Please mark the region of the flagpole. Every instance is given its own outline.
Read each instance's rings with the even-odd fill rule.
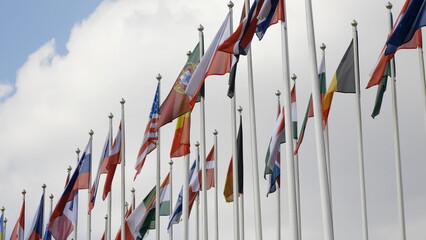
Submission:
[[[396,168],[397,193],[398,203],[398,210],[401,232],[401,239],[406,240],[405,213],[404,208],[403,189],[402,178],[401,159],[399,133],[398,112],[397,105],[395,81],[395,66],[394,57],[391,60],[391,81],[390,85],[392,100],[393,117],[394,133],[395,160]],[[392,18],[391,14],[392,4],[388,3],[386,7],[389,11],[389,16],[390,22],[389,27],[392,32]]]
[[[218,221],[218,194],[217,187],[218,189],[217,173],[218,167],[217,169],[218,153],[217,147],[218,147],[217,137],[218,131],[215,129],[213,133],[214,137],[214,162],[215,160],[214,167],[214,185],[215,183],[214,191],[215,199],[214,197],[214,202],[215,222],[215,227],[214,225],[215,233],[215,240],[219,240]]]
[[[200,239],[199,236],[199,199],[200,195],[198,194],[197,194],[195,202],[195,233],[196,239]],[[198,141],[195,143],[196,151],[196,166],[193,174],[198,174],[200,166],[200,150],[199,148],[200,144]]]
[[[423,48],[421,47],[417,47],[418,51],[420,69],[420,73],[421,87],[422,96],[424,111],[424,116],[425,128],[426,126],[426,86],[424,62]],[[425,129],[426,131],[426,128]]]
[[[333,217],[332,208],[333,204],[332,203],[332,190],[331,171],[330,151],[329,142],[329,130],[328,123],[325,127],[324,131],[323,129],[324,139],[325,149],[325,153],[327,168],[328,185],[329,189],[330,199],[330,204],[331,218]],[[322,49],[322,54],[324,57],[325,59],[325,52],[326,46],[323,42],[320,46],[321,51]]]
[[[129,209],[129,205],[127,201],[125,203],[125,212],[127,213]]]
[[[91,174],[92,164],[92,154],[93,156],[92,149],[92,145],[91,143],[90,148],[90,156],[89,160],[90,168],[89,176],[88,195],[88,199],[87,206],[89,210],[89,205],[91,200],[91,196],[90,195],[92,178]],[[91,213],[92,212],[88,211],[87,216],[87,240],[90,240],[91,238]],[[91,129],[89,132],[90,138],[90,142],[92,143],[93,137],[94,131]]]
[[[276,193],[276,197],[277,203],[276,201],[277,206],[276,215],[277,228],[276,229],[276,239],[279,240],[281,239],[281,198],[280,189],[278,189],[278,184],[276,181],[275,183],[277,187]],[[280,98],[281,93],[278,89],[275,93],[276,97],[277,95],[278,114],[281,112],[280,107],[281,109]],[[270,176],[272,177],[272,173]],[[280,165],[281,167],[281,162]],[[279,153],[280,155],[280,152]]]
[[[296,184],[295,183],[295,168],[293,150],[293,133],[291,115],[290,81],[289,64],[289,51],[288,46],[287,23],[286,21],[281,21],[281,30],[282,52],[283,81],[284,82],[283,95],[285,124],[286,142],[287,181],[288,183],[288,195],[290,232],[290,239],[299,240],[297,209]],[[285,1],[283,1],[284,16],[286,14],[286,10]],[[281,174],[282,181],[284,184],[284,174]]]
[[[296,204],[297,210],[297,221],[298,229],[299,239],[302,239],[301,224],[301,214],[300,197],[300,193],[299,174],[299,166],[298,153],[294,155],[295,181]],[[296,146],[297,144],[297,126],[295,130],[296,133],[296,137],[293,136],[293,145]],[[291,79],[294,81],[294,85],[297,78],[296,74],[292,73]]]
[[[7,221],[8,221],[6,217],[3,222],[4,222],[4,230],[3,228],[4,232],[3,240],[5,240],[6,235],[6,231]]]
[[[173,213],[173,208],[172,203],[173,203],[172,199],[173,193],[173,181],[172,183],[173,177],[173,160],[170,159],[169,163],[170,167],[170,192],[169,194],[170,202],[169,206],[170,204],[169,212],[170,210],[169,221],[170,221],[172,217]],[[169,232],[169,240],[173,240],[173,224],[171,224],[170,228],[168,234]]]
[[[120,101],[121,107],[121,122],[122,126],[121,137],[121,148],[120,152],[121,156],[121,239],[126,239],[125,224],[125,205],[124,207],[125,201],[125,130],[124,111],[124,107],[125,101],[122,97],[122,100]]]
[[[41,237],[43,237],[44,231],[44,207],[43,208],[43,214],[42,212],[43,216],[41,226]],[[45,190],[47,186],[45,186],[47,185],[43,183],[42,187],[43,191],[43,207],[45,204],[45,199],[44,201],[45,197],[44,199],[45,195]]]
[[[365,183],[364,162],[363,137],[362,132],[362,128],[361,105],[360,100],[361,96],[360,89],[359,63],[358,37],[357,28],[357,23],[354,19],[351,24],[353,28],[354,58],[355,75],[356,97],[356,111],[357,115],[358,141],[359,168],[360,179],[361,201],[362,212],[361,213],[362,219],[363,239],[368,240],[368,227],[367,220],[366,197]]]
[[[203,235],[202,239],[208,240],[208,219],[207,202],[206,179],[206,152],[205,148],[206,144],[205,135],[205,99],[204,94],[200,94],[200,130],[201,134],[200,135],[201,147],[200,151],[201,153],[200,158],[202,174],[202,203],[201,201],[202,209],[202,219],[203,223],[202,226],[202,231]],[[201,24],[198,28],[199,33],[200,53],[200,60],[202,59],[204,52],[204,39],[203,32],[204,28]]]
[[[160,129],[158,129],[157,132],[157,143],[156,150],[157,154],[156,175],[156,195],[155,206],[156,204],[155,213],[155,222],[156,236],[156,240],[160,240],[160,176],[161,172],[160,169],[161,163],[160,165],[161,160],[160,141]],[[160,89],[160,79],[161,81],[162,77],[158,72],[156,78],[158,82],[158,89]],[[160,103],[160,90],[158,92],[158,97]]]
[[[26,190],[24,190],[26,189],[22,190],[23,200],[24,205],[25,203],[25,198]],[[24,232],[23,235],[22,239],[25,239],[25,231],[22,232]]]
[[[238,156],[237,157],[236,134],[236,88],[234,91],[234,95],[231,99],[231,137],[232,141],[233,171],[233,216],[234,240],[239,240],[240,236],[239,227],[239,215],[238,198],[234,197],[237,196],[234,191],[238,191],[238,164],[237,160]],[[231,0],[228,4],[230,19],[230,31],[232,35],[233,23],[233,8],[234,4]]]
[[[52,194],[51,193],[49,197],[50,199],[50,210],[49,219],[52,214],[53,210],[53,201],[54,195]]]
[[[262,220],[260,200],[259,179],[258,161],[257,140],[255,105],[254,90],[253,77],[252,54],[251,48],[249,48],[247,52],[248,76],[249,103],[250,122],[251,136],[251,150],[253,187],[254,201],[255,230],[255,240],[262,240],[263,236],[262,231]],[[245,0],[245,13],[247,17],[249,14],[250,0]]]
[[[5,238],[5,234],[4,229],[5,231],[5,225],[3,225],[2,234],[3,232],[3,234],[0,240],[4,240]],[[2,215],[4,219],[4,212],[5,210],[4,205],[1,209]]]
[[[188,224],[189,212],[189,189],[188,191],[189,183],[189,160],[190,154],[188,154],[184,156],[184,163],[183,167],[184,171],[183,188],[183,205],[182,209],[183,227],[183,240],[188,240],[188,233],[189,228]]]
[[[135,208],[135,190],[132,186],[131,192],[132,196],[132,201],[131,206],[132,212]]]
[[[76,197],[75,195],[74,198],[77,203],[77,207],[74,230],[74,240],[77,240],[78,228],[78,193]],[[79,155],[81,151],[80,150],[78,147],[75,151],[77,156],[77,163],[78,165],[80,155]],[[70,176],[72,169],[70,165],[67,170],[68,170],[68,175]]]
[[[244,240],[245,239],[245,235],[244,212],[244,194],[243,192],[240,196],[239,192],[239,188],[241,186],[238,186],[238,187],[236,190],[234,189],[234,196],[237,196],[239,200],[239,212],[240,222],[239,220],[240,226],[240,240]],[[243,109],[240,105],[237,110],[241,118],[242,114]],[[238,166],[238,162],[241,160],[239,159],[238,158],[237,164]],[[237,171],[239,170],[237,166]],[[238,194],[235,195],[235,192],[236,193]],[[244,172],[244,169],[243,170]]]
[[[312,81],[312,91],[314,114],[316,136],[317,154],[319,177],[322,212],[323,232],[325,240],[334,240],[333,223],[331,213],[331,204],[329,187],[325,155],[325,149],[322,125],[322,111],[318,77],[315,47],[315,40],[311,0],[305,0],[306,19],[308,36],[308,43],[310,59],[311,59],[310,66]]]
[[[107,210],[108,222],[108,226],[106,234],[105,233],[106,240],[111,240],[111,231],[112,213],[112,186],[107,196]],[[110,155],[112,151],[113,135],[113,118],[114,116],[111,112],[108,116],[109,120],[109,142],[108,140],[109,155]]]

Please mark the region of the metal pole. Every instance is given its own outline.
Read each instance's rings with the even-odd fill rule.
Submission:
[[[282,56],[283,78],[284,86],[283,90],[284,114],[286,125],[285,123],[286,141],[286,161],[287,165],[288,199],[289,209],[290,239],[299,240],[298,222],[297,213],[297,200],[296,195],[295,172],[293,149],[293,133],[291,115],[290,81],[289,62],[288,36],[287,33],[287,21],[281,21],[281,30],[282,52]],[[286,11],[285,2],[286,1],[282,1],[284,11]],[[282,181],[284,184],[284,174],[281,174]]]
[[[218,146],[217,137],[218,131],[216,130],[215,129],[213,133],[214,137],[214,182],[215,186],[214,189],[215,199],[214,197],[214,202],[215,222],[215,227],[214,225],[215,233],[215,240],[219,240],[218,221],[218,194],[217,187],[218,189],[217,172],[218,168],[217,166],[218,156],[218,152],[217,148]]]
[[[43,213],[41,228],[41,237],[43,237],[44,233],[44,229],[43,231],[44,225],[44,206],[43,208],[43,210],[42,215]],[[43,206],[45,205],[45,190],[47,186],[45,186],[47,185],[43,183],[42,187],[43,191]]]
[[[189,160],[190,154],[188,154],[184,156],[184,163],[183,168],[184,172],[183,187],[183,211],[182,215],[183,221],[183,240],[188,240],[189,224],[188,226],[189,206]]]
[[[254,90],[253,77],[252,54],[250,47],[247,53],[248,75],[249,104],[250,119],[251,139],[251,149],[252,169],[254,206],[255,228],[255,240],[262,240],[262,220],[260,200],[259,179],[258,161],[257,140],[255,105]],[[250,3],[249,0],[245,0],[245,13],[248,17]]]
[[[334,240],[333,223],[331,213],[331,204],[326,162],[325,153],[325,148],[322,125],[322,111],[317,68],[317,64],[315,48],[315,40],[311,0],[305,0],[306,15],[307,21],[308,43],[310,59],[310,68],[312,80],[312,92],[314,113],[315,129],[316,135],[317,155],[321,198],[322,212],[323,232],[325,240]]]
[[[3,223],[3,227],[2,232],[3,234],[0,240],[4,240],[5,238],[5,234],[4,230],[5,226],[4,228],[5,225]],[[4,212],[5,210],[4,205],[1,209],[2,215],[5,220],[4,216]]]
[[[104,219],[105,217],[105,224],[104,237],[107,238],[108,226],[108,221],[109,223],[108,219],[108,215],[105,215]]]
[[[132,201],[131,206],[132,212],[135,208],[135,190],[133,187],[131,190],[132,197]]]
[[[420,84],[422,95],[423,104],[424,110],[424,114],[425,128],[426,126],[426,86],[424,62],[423,50],[422,47],[417,47],[418,51],[420,70]],[[425,129],[426,131],[426,128]]]
[[[238,201],[235,192],[238,187],[238,170],[237,157],[236,134],[236,99],[237,93],[235,88],[234,95],[231,99],[231,133],[232,145],[233,167],[233,192],[234,190],[233,197],[233,216],[234,240],[239,240],[240,235],[239,230],[239,216],[238,210],[239,212]],[[230,19],[230,31],[232,35],[233,23],[233,8],[234,4],[231,0],[228,4]]]
[[[238,186],[238,188],[234,189],[234,202],[236,198],[238,201],[239,199],[239,213],[240,221],[239,219],[240,226],[239,231],[240,229],[240,239],[243,240],[245,239],[245,233],[244,214],[244,194],[239,195],[239,187],[241,186]],[[241,118],[243,108],[240,105],[237,110],[239,113],[239,114]],[[240,159],[238,159],[239,155],[236,159],[236,161],[237,167]],[[240,170],[238,169],[239,167],[238,166],[237,169],[238,172]]]
[[[25,205],[25,197],[26,191],[25,188],[22,192],[23,198],[23,202]],[[22,239],[26,239],[25,238],[25,233],[23,233],[24,236],[22,236]],[[18,239],[21,239],[19,235]]]
[[[125,101],[122,97],[122,100],[120,101],[121,107],[121,128],[122,126],[121,133],[121,151],[120,149],[121,156],[121,239],[126,239],[125,222],[125,205],[124,207],[125,201],[125,122],[124,107]]]
[[[105,233],[106,240],[111,240],[111,232],[112,212],[112,186],[107,196],[107,204],[108,226],[106,234]],[[110,155],[112,151],[113,137],[113,118],[114,116],[111,112],[108,116],[109,120],[109,153]]]
[[[199,193],[196,197],[195,202],[195,233],[196,239],[200,239],[199,236],[199,211],[200,213],[199,206],[199,199],[200,195]],[[193,174],[198,174],[200,166],[200,151],[199,147],[200,145],[198,141],[195,143],[196,151],[196,165],[195,170]]]
[[[4,222],[4,230],[3,228],[4,232],[3,240],[5,240],[6,236],[6,232],[7,222],[8,221],[6,217],[3,222]]]
[[[169,206],[170,204],[169,212],[170,210],[169,221],[170,221],[172,217],[173,213],[173,208],[172,203],[173,203],[172,199],[173,193],[173,181],[172,183],[173,177],[173,161],[171,160],[169,161],[170,169],[170,190],[169,194],[170,202]],[[171,224],[170,228],[168,234],[169,232],[169,240],[173,240],[173,224]]]
[[[76,207],[76,214],[74,230],[74,240],[77,240],[78,238],[78,193],[77,196],[74,196],[74,200],[77,204],[73,205]],[[78,164],[80,156],[80,152],[81,152],[79,148],[78,147],[75,151],[77,156],[77,164]],[[68,173],[70,176],[72,169],[70,165],[68,168]]]
[[[158,129],[157,135],[158,137],[156,149],[157,154],[156,175],[156,195],[155,206],[156,204],[155,213],[155,222],[156,236],[156,240],[160,240],[160,178],[161,173],[160,169],[161,163],[160,165],[161,160],[160,141],[160,129]],[[156,78],[158,82],[158,88],[160,89],[160,85],[162,77],[160,74],[157,74]],[[160,90],[158,94],[159,102],[161,101],[160,96]]]
[[[398,115],[396,90],[395,81],[395,66],[394,57],[391,60],[391,82],[390,84],[392,100],[392,107],[393,111],[392,116],[393,116],[394,134],[395,159],[396,169],[397,192],[398,204],[398,210],[401,232],[401,239],[406,240],[405,213],[404,209],[403,188],[402,179],[401,158],[399,136],[399,130]],[[388,3],[386,7],[389,11],[389,16],[390,22],[389,27],[392,32],[391,15],[392,4]]]
[[[364,162],[363,139],[362,131],[362,127],[361,106],[360,99],[361,95],[360,90],[359,62],[358,40],[357,25],[358,24],[354,19],[351,24],[353,28],[353,38],[355,71],[356,96],[356,111],[357,115],[358,141],[359,168],[360,185],[361,197],[361,211],[363,235],[363,240],[368,240],[368,228],[367,219],[366,196],[365,183]]]
[[[91,200],[90,195],[92,178],[91,174],[92,164],[92,154],[93,156],[92,147],[92,143],[94,131],[92,130],[89,131],[91,145],[90,146],[90,156],[89,160],[90,168],[89,176],[88,195],[88,199],[87,206],[89,210],[89,205]],[[87,216],[87,240],[90,240],[91,238],[91,212],[88,211]]]
[[[276,212],[276,221],[277,225],[276,232],[276,239],[279,240],[281,239],[281,198],[280,189],[278,189],[278,183],[275,183],[277,187],[276,192],[276,201],[277,199],[276,205],[277,203]],[[279,115],[281,107],[280,101],[280,97],[281,93],[278,89],[275,94],[277,96],[278,114]],[[270,175],[271,177],[273,176],[271,175]],[[281,154],[280,152],[279,154]]]

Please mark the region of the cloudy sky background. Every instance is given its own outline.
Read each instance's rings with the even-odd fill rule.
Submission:
[[[2,155],[0,163],[0,205],[5,206],[9,235],[19,215],[22,189],[27,190],[26,227],[28,232],[42,192],[41,184],[47,184],[47,194],[54,193],[56,202],[62,192],[68,165],[74,166],[76,161],[75,148],[84,149],[89,137],[88,130],[94,129],[93,164],[95,170],[108,129],[108,113],[114,113],[114,136],[120,119],[120,98],[126,99],[126,191],[129,201],[131,186],[136,189],[137,203],[143,198],[155,184],[155,153],[150,154],[140,176],[133,183],[134,165],[148,118],[157,82],[155,75],[162,74],[161,99],[165,98],[186,60],[186,52],[193,49],[198,40],[197,25],[203,24],[207,48],[228,11],[227,1],[206,0],[201,2],[136,0],[55,2],[46,0],[32,3],[20,1],[12,3],[0,2],[0,46],[1,52],[0,63],[0,151]],[[400,239],[397,210],[392,115],[390,92],[386,93],[381,114],[373,120],[371,116],[376,89],[364,89],[388,32],[387,1],[351,1],[326,0],[313,2],[318,61],[320,57],[319,44],[327,44],[326,55],[327,79],[328,84],[352,38],[351,20],[357,19],[359,32],[363,121],[369,230],[371,239]],[[418,54],[416,50],[404,50],[397,53],[397,88],[407,232],[408,239],[422,239],[426,234],[426,165],[424,158],[426,152],[425,121],[420,86]],[[361,221],[354,95],[337,93],[334,98],[329,121],[332,176],[333,212],[335,239],[361,239]],[[281,43],[279,24],[270,28],[262,41],[254,40],[252,45],[258,143],[259,176],[263,174],[264,158],[276,115],[276,89],[282,90]],[[213,129],[219,130],[219,192],[220,240],[232,237],[232,204],[226,204],[221,194],[231,153],[230,130],[230,101],[226,96],[228,76],[210,77],[206,80],[206,116],[207,150],[213,145]],[[314,125],[312,119],[308,124],[304,142],[299,153],[302,215],[302,237],[307,240],[323,238],[315,142]],[[291,72],[297,74],[298,118],[302,121],[311,89],[304,2],[287,0],[287,9]],[[237,76],[237,104],[243,107],[245,162],[245,207],[246,239],[254,239],[254,222],[250,135],[246,58],[242,57]],[[263,231],[264,239],[273,239],[275,232],[275,194],[266,199],[266,181],[260,179]],[[103,234],[106,205],[99,197],[92,218],[92,237],[97,240]],[[174,123],[162,127],[162,177],[168,172],[169,150],[174,131]],[[113,185],[113,236],[119,227],[119,171]],[[288,216],[287,189],[284,181],[282,192],[282,237],[288,238]],[[79,239],[85,239],[86,205],[87,194],[81,190],[80,201]],[[174,202],[182,183],[183,161],[175,158],[174,170]],[[196,106],[193,115],[191,142],[199,140],[199,110]],[[243,1],[235,1],[234,22],[238,21]],[[395,16],[403,6],[403,1],[393,2]],[[175,227],[176,240],[181,238],[181,224]],[[162,217],[162,233],[165,238],[166,217]],[[191,239],[195,239],[192,215],[190,229]],[[209,223],[213,221],[213,207],[209,207]],[[212,205],[213,191],[209,191],[208,200]],[[146,239],[155,239],[154,231]],[[214,237],[213,230],[209,229],[209,236]],[[286,173],[286,164],[281,170]]]

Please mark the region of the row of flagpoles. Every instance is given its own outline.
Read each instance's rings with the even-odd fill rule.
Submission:
[[[92,143],[93,131],[89,132],[89,141],[82,155],[77,149],[77,165],[73,173],[69,169],[65,189],[54,209],[51,195],[51,215],[43,234],[43,221],[45,184],[40,205],[30,235],[27,239],[49,239],[51,234],[57,240],[67,239],[73,231],[77,240],[78,202],[78,190],[88,189],[87,239],[91,239],[91,211],[95,204],[100,174],[107,174],[102,198],[107,200],[107,209],[104,239],[111,240],[111,185],[117,165],[121,163],[120,208],[120,232],[115,239],[141,239],[154,224],[156,231],[156,239],[160,239],[160,216],[170,216],[169,238],[173,240],[173,226],[182,218],[183,224],[182,239],[189,239],[189,214],[195,201],[195,214],[198,218],[198,198],[201,197],[201,239],[208,240],[207,189],[215,186],[214,210],[214,237],[218,240],[217,153],[217,132],[216,130],[213,150],[206,156],[204,89],[203,84],[206,76],[230,73],[230,95],[232,155],[232,178],[231,191],[225,187],[224,193],[227,200],[233,202],[234,239],[244,239],[244,197],[242,189],[242,108],[236,108],[236,91],[232,84],[240,55],[247,55],[249,96],[249,107],[254,205],[255,239],[263,239],[261,216],[255,106],[252,59],[250,44],[255,32],[261,40],[269,26],[280,20],[282,45],[283,93],[277,92],[279,112],[266,159],[265,176],[270,174],[270,193],[277,180],[287,183],[290,239],[301,240],[300,192],[297,152],[303,139],[304,131],[308,117],[314,117],[324,239],[334,239],[332,212],[331,185],[327,121],[334,92],[355,93],[355,110],[357,117],[359,172],[361,199],[361,218],[364,240],[368,239],[368,233],[360,95],[359,65],[357,24],[355,20],[351,23],[353,31],[352,40],[340,63],[327,91],[325,93],[325,45],[321,45],[322,59],[318,69],[311,0],[305,0],[310,61],[309,66],[312,79],[312,94],[299,137],[292,123],[297,122],[295,88],[290,91],[290,78],[286,10],[285,1],[257,0],[251,5],[245,0],[245,16],[237,29],[233,32],[233,2],[228,3],[229,13],[210,45],[204,53],[203,26],[199,27],[199,43],[192,52],[188,52],[188,61],[169,94],[160,107],[160,85],[161,75],[157,76],[158,84],[149,119],[135,166],[137,176],[141,171],[147,155],[156,148],[157,153],[156,168],[156,186],[137,207],[133,191],[131,208],[125,209],[125,143],[124,98],[121,102],[121,119],[118,131],[113,143],[112,126],[113,114],[109,115],[109,132],[102,153],[97,174],[92,186]],[[398,122],[398,114],[396,100],[394,54],[398,49],[417,48],[421,67],[420,71],[426,120],[426,100],[425,77],[421,42],[415,42],[421,27],[426,24],[422,17],[426,16],[425,0],[407,0],[395,24],[390,13],[390,36],[368,86],[383,85],[387,78],[385,67],[389,65],[390,71],[395,143],[396,169],[401,239],[406,239]],[[171,157],[184,157],[184,183],[173,212],[172,203],[172,161],[170,161],[170,171],[160,185],[160,127],[178,118],[173,147],[177,148]],[[190,115],[198,98],[200,103],[200,142],[197,147],[196,160],[190,169],[189,164],[189,135]],[[24,239],[25,211],[25,189],[21,213],[9,239]],[[280,174],[280,146],[285,134],[287,174]],[[0,240],[5,238],[6,221],[3,207],[0,225]],[[280,227],[281,211],[277,211],[277,239],[281,238]],[[208,177],[208,169],[214,169],[214,184]],[[240,127],[237,132],[236,111],[240,112]],[[277,193],[278,207],[281,203],[278,189]],[[387,8],[391,11],[392,5],[388,3]],[[280,107],[280,97],[284,106]],[[201,180],[197,177],[201,171]],[[414,45],[407,46],[414,40]],[[213,166],[209,166],[213,159]]]

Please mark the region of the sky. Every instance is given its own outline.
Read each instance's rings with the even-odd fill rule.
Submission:
[[[97,166],[108,129],[108,113],[115,114],[113,126],[117,132],[121,112],[120,99],[125,98],[126,164],[126,196],[130,201],[130,188],[135,187],[138,204],[155,184],[155,152],[151,153],[140,175],[133,182],[133,168],[147,122],[157,82],[156,75],[161,73],[161,100],[166,97],[186,60],[186,52],[193,49],[198,41],[198,25],[203,24],[206,49],[228,12],[227,1],[208,0],[190,3],[182,0],[143,0],[89,1],[44,1],[32,2],[16,1],[10,2],[0,1],[0,151],[2,155],[0,163],[0,205],[6,207],[7,231],[9,235],[19,215],[22,188],[26,190],[26,233],[31,224],[42,192],[41,185],[45,182],[47,194],[53,193],[55,204],[62,192],[68,165],[74,167],[76,162],[75,148],[84,149],[89,138],[88,131],[94,129],[93,166]],[[381,114],[373,120],[370,116],[373,108],[376,89],[365,89],[371,71],[383,46],[388,30],[387,1],[349,1],[325,0],[313,2],[316,48],[318,63],[321,57],[320,43],[326,43],[326,71],[328,84],[352,38],[352,19],[358,20],[360,63],[362,116],[369,234],[371,239],[400,239],[398,220],[392,113],[390,91],[386,92]],[[425,116],[422,101],[418,54],[417,50],[403,50],[396,53],[397,92],[407,239],[420,239],[426,235],[426,190],[426,164],[423,157],[426,153]],[[334,98],[329,119],[332,199],[335,239],[361,240],[361,214],[354,95],[337,93]],[[280,24],[270,27],[261,42],[254,38],[252,43],[259,173],[262,177],[266,150],[276,117],[276,90],[283,88]],[[213,144],[213,130],[218,129],[219,155],[218,161],[219,227],[220,239],[229,239],[232,234],[232,204],[226,204],[221,194],[231,153],[230,101],[226,96],[228,76],[210,76],[206,81],[206,148],[210,149]],[[323,236],[314,125],[311,119],[299,154],[301,199],[302,239],[319,239]],[[287,4],[290,68],[297,76],[298,120],[302,121],[311,90],[311,81],[304,2],[289,0]],[[243,107],[245,192],[245,239],[254,239],[254,218],[251,143],[246,57],[242,57],[238,69],[236,90],[237,104]],[[263,239],[273,239],[275,235],[276,195],[266,196],[267,181],[260,178]],[[161,173],[164,177],[169,170],[169,151],[174,131],[174,122],[163,127],[161,131]],[[100,238],[103,232],[106,205],[99,196],[92,217],[92,239]],[[116,173],[113,190],[113,236],[119,227],[119,173]],[[287,188],[284,180],[282,188],[282,238],[289,238]],[[182,183],[183,159],[174,159],[173,203]],[[85,205],[86,193],[83,189],[80,194],[79,239],[85,239]],[[191,141],[193,153],[195,141],[199,141],[199,106],[193,112]],[[243,1],[235,1],[234,22],[238,21]],[[175,239],[182,239],[181,223],[175,227]],[[190,238],[195,239],[194,220],[194,216],[190,220]],[[403,1],[394,2],[393,13],[397,14],[403,5]],[[161,235],[165,236],[166,217],[161,218]],[[208,207],[209,224],[213,221],[213,207]],[[213,191],[208,191],[208,205],[213,203]],[[286,176],[286,164],[282,164],[282,174]],[[146,239],[154,239],[156,235],[152,231]],[[209,238],[215,236],[209,228]],[[281,152],[285,157],[285,146]]]

